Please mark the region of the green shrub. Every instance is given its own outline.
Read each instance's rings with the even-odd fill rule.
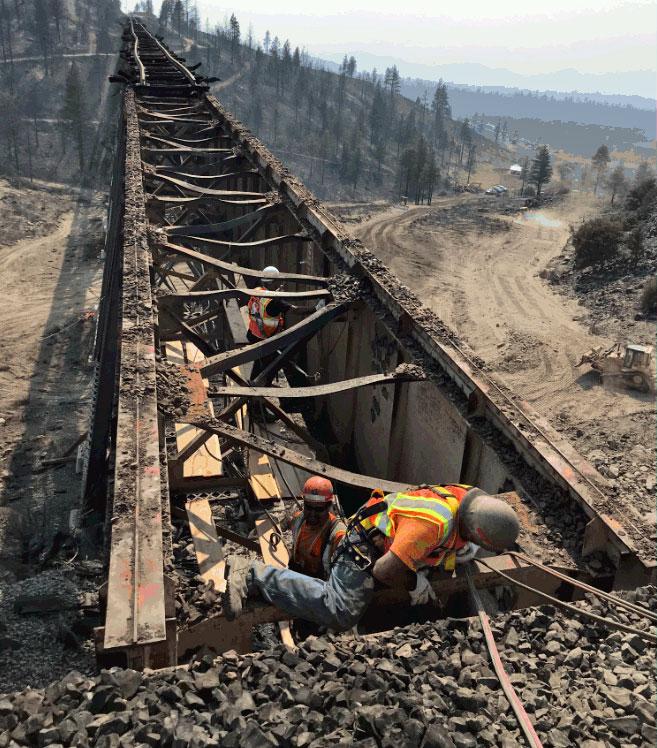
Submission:
[[[641,297],[641,310],[646,314],[653,314],[657,313],[657,278],[653,277],[646,282],[643,289]]]
[[[625,207],[628,212],[635,213],[639,219],[644,219],[652,212],[657,201],[657,182],[653,176],[642,181],[631,189],[628,193],[625,200]]]
[[[617,218],[599,217],[584,222],[577,227],[571,227],[571,240],[575,250],[575,267],[582,268],[593,266],[601,266],[618,256],[619,246],[623,233],[623,226]]]

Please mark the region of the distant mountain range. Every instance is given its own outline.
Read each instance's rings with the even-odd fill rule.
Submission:
[[[418,78],[436,81],[440,78],[460,86],[464,85],[491,89],[510,88],[536,92],[537,90],[559,98],[574,95],[608,104],[628,105],[641,109],[654,110],[657,76],[654,71],[647,70],[625,71],[597,74],[583,73],[574,69],[565,69],[543,74],[522,74],[503,68],[491,68],[478,63],[428,64],[416,63],[363,51],[353,53],[357,60],[359,70],[370,70],[375,67],[380,73],[395,63],[402,77]],[[330,60],[337,61],[333,55],[322,55]]]

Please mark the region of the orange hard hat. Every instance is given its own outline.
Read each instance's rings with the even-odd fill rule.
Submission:
[[[305,483],[303,489],[303,500],[309,503],[322,504],[327,504],[333,502],[333,487],[331,481],[326,478],[319,476],[311,476]]]

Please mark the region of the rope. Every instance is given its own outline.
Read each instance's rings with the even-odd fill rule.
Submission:
[[[489,619],[472,579],[470,570],[466,567],[465,572],[470,593],[476,608],[481,623],[492,664],[503,691],[516,716],[519,725],[524,734],[530,748],[542,748],[542,744],[535,731],[529,717],[512,684],[501,660],[490,625]]]
[[[653,644],[657,644],[657,636],[649,632],[644,631],[598,615],[581,609],[569,603],[567,603],[511,577],[503,572],[493,567],[483,559],[477,559],[477,562],[494,572],[512,584],[522,588],[546,600],[555,606],[563,608],[577,615],[594,620],[608,628],[620,630],[637,635],[641,638]]]

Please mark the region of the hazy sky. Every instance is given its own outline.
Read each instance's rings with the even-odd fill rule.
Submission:
[[[245,34],[251,22],[257,38],[261,39],[266,29],[307,49],[313,55],[332,55],[361,51],[401,58],[410,62],[432,64],[474,62],[493,67],[502,67],[528,74],[549,72],[571,67],[586,73],[602,73],[620,70],[656,70],[657,14],[654,0],[556,0],[532,2],[525,0],[479,0],[428,3],[424,0],[339,0],[318,4],[302,0],[240,0],[239,6],[224,5],[210,0],[198,0],[202,18],[222,22],[225,15],[235,11]]]

